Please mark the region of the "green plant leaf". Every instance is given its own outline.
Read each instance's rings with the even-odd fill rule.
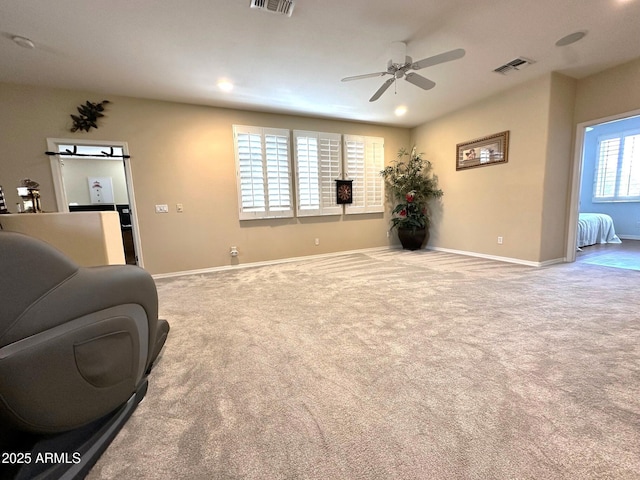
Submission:
[[[422,153],[416,153],[415,145],[410,152],[406,148],[401,148],[398,153],[398,159],[379,173],[384,179],[388,198],[395,204],[392,215],[397,215],[404,210],[407,214],[403,216],[395,216],[391,220],[392,228],[423,228],[429,225],[427,202],[432,199],[442,197],[443,191],[438,188],[438,181],[431,171],[431,163],[422,157]],[[413,202],[407,202],[406,195],[411,192],[413,196]],[[409,159],[403,162],[404,157]]]

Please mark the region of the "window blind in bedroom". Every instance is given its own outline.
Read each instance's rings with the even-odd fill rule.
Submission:
[[[603,136],[598,139],[598,152],[596,169],[594,179],[593,200],[599,202],[640,201],[640,131],[634,130],[611,135]]]

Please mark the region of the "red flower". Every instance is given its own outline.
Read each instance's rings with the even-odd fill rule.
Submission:
[[[409,203],[413,202],[415,197],[413,192],[411,192],[406,194],[406,201]]]
[[[399,214],[400,216],[405,217],[406,215],[406,210],[404,209],[400,211]]]

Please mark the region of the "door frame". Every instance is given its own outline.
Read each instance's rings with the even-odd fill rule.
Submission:
[[[131,164],[127,142],[117,141],[93,140],[88,140],[61,138],[47,138],[47,146],[49,152],[57,152],[59,145],[97,146],[112,147],[121,147],[124,155],[123,161],[131,220],[133,238],[136,255],[137,266],[144,267],[135,197],[132,175]],[[50,162],[57,208],[58,212],[69,212],[68,204],[61,167],[61,161],[64,157],[57,155],[50,155]],[[100,157],[90,157],[96,159],[100,159]]]
[[[630,111],[584,122],[577,123],[576,130],[571,188],[567,236],[567,242],[565,258],[565,262],[574,262],[576,259],[576,248],[579,207],[584,158],[584,138],[586,129],[600,124],[640,115],[640,109]]]

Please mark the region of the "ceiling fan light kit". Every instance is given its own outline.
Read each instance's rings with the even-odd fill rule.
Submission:
[[[397,80],[403,78],[408,82],[424,90],[432,89],[436,84],[431,80],[414,72],[417,70],[462,58],[465,54],[465,50],[460,48],[446,52],[414,62],[411,57],[400,53],[400,50],[406,49],[406,45],[402,42],[395,42],[392,46],[392,57],[388,62],[386,71],[346,77],[342,79],[343,82],[388,75],[391,75],[373,95],[369,101],[373,102],[379,99],[386,90]],[[404,58],[404,61],[399,62],[396,60]]]

